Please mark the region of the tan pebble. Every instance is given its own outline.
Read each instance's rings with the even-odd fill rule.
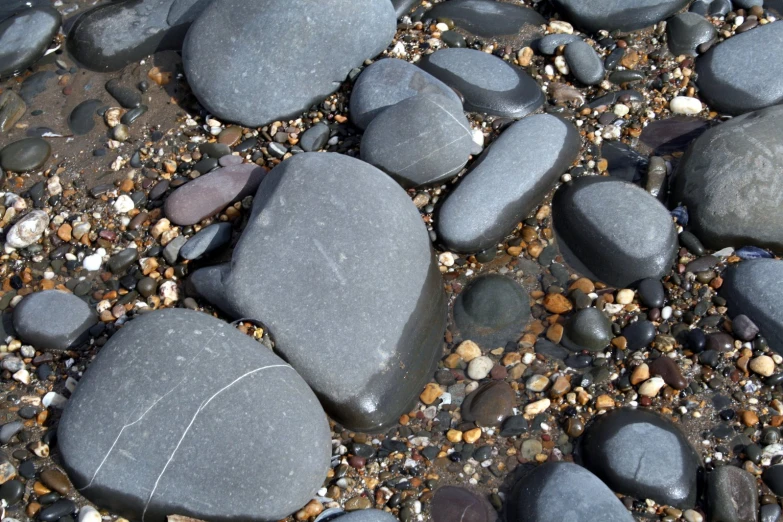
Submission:
[[[543,304],[546,310],[552,313],[561,314],[572,310],[573,306],[566,296],[559,294],[547,294],[544,298]]]
[[[435,402],[443,393],[441,386],[435,383],[430,383],[426,385],[424,391],[420,394],[420,398],[423,404],[429,405]]]
[[[522,358],[521,354],[518,352],[511,352],[504,355],[502,361],[501,361],[504,366],[512,366],[521,362]]]
[[[171,223],[167,218],[163,218],[158,221],[151,227],[150,232],[153,238],[157,239],[165,232],[171,228]]]
[[[113,128],[120,125],[123,110],[117,107],[113,107],[106,110],[104,117],[105,122],[108,127]]]
[[[459,367],[459,364],[462,360],[460,356],[456,353],[452,353],[447,356],[444,360],[444,367],[451,369],[455,369]]]
[[[45,486],[45,485],[40,482],[35,482],[33,486],[33,490],[34,492],[37,496],[41,496],[46,494],[51,493],[51,490]]]
[[[296,513],[295,518],[299,521],[305,521],[317,516],[323,511],[323,507],[321,503],[316,500],[311,500],[306,506]]]
[[[455,351],[456,354],[460,356],[460,358],[466,362],[469,362],[478,357],[482,355],[481,349],[479,347],[476,343],[470,340],[466,340],[459,345]]]
[[[617,348],[621,350],[625,350],[627,346],[627,339],[623,336],[620,336],[613,338],[611,342],[612,346]]]
[[[604,394],[596,398],[595,405],[596,409],[600,410],[603,409],[609,409],[614,407],[615,403],[613,399],[608,395]]]
[[[482,433],[481,428],[474,428],[463,433],[462,438],[464,442],[472,444],[476,442],[481,437]]]
[[[62,240],[66,242],[71,241],[72,237],[72,227],[68,223],[64,223],[58,228],[57,232],[57,236]]]
[[[586,278],[580,278],[575,281],[569,286],[569,290],[579,289],[586,294],[591,293],[595,291],[595,287],[593,283],[590,279]]]
[[[555,323],[548,328],[546,335],[548,339],[554,343],[559,343],[562,338],[564,329],[563,326],[558,323]]]
[[[650,372],[649,367],[646,363],[642,363],[634,369],[630,378],[630,382],[634,386],[643,382],[650,378]]]
[[[448,440],[453,443],[458,443],[462,441],[463,437],[463,432],[460,431],[455,429],[450,429],[447,433],[446,435]]]
[[[653,397],[657,396],[661,389],[665,386],[665,382],[662,378],[658,377],[652,377],[644,382],[639,388],[639,394],[648,397]]]
[[[534,55],[533,49],[529,47],[524,47],[518,52],[517,57],[518,64],[523,67],[529,66],[531,62]]]
[[[740,418],[743,424],[748,427],[755,426],[759,423],[758,415],[754,412],[749,410],[745,410],[740,413]]]
[[[524,411],[526,415],[534,416],[544,412],[550,407],[551,403],[550,399],[542,399],[526,405]]]
[[[570,382],[567,377],[562,375],[557,377],[550,390],[550,397],[557,398],[561,397],[570,391],[571,387]]]
[[[775,365],[774,360],[770,357],[765,355],[761,355],[751,360],[749,366],[753,372],[763,376],[768,377],[772,375],[775,371]]]
[[[616,297],[616,303],[624,305],[631,304],[634,298],[634,291],[630,289],[622,289],[617,292]]]

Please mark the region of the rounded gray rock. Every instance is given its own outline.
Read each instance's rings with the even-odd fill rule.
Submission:
[[[357,159],[333,153],[301,153],[281,163],[267,175],[259,188],[247,226],[234,250],[230,271],[223,276],[218,299],[237,312],[239,317],[262,321],[274,337],[277,351],[291,363],[319,396],[331,417],[353,431],[377,431],[397,423],[399,416],[408,411],[431,376],[441,352],[447,311],[441,278],[426,228],[406,192],[385,173]],[[383,259],[384,270],[378,270],[379,259]]]
[[[597,477],[584,468],[575,464],[566,462],[552,462],[539,466],[519,481],[512,490],[511,499],[507,507],[507,522],[547,522],[556,521],[583,522],[633,522],[634,518],[608,487]]]
[[[308,502],[321,485],[329,467],[331,450],[329,425],[317,398],[292,368],[273,353],[229,325],[206,314],[177,308],[144,314],[129,322],[110,339],[89,367],[67,405],[58,427],[58,444],[67,474],[80,493],[97,505],[136,520],[163,521],[172,513],[205,520],[225,519],[276,520],[284,518]]]
[[[361,140],[361,159],[381,169],[396,180],[405,188],[412,188],[446,180],[456,175],[466,164],[470,156],[473,143],[471,128],[460,103],[439,94],[428,93],[410,97],[386,109],[370,122]]]
[[[219,117],[251,127],[257,127],[277,119],[294,117],[337,90],[350,71],[381,52],[391,42],[396,30],[395,11],[389,0],[364,0],[359,10],[353,2],[342,0],[327,0],[316,2],[308,0],[221,0],[211,4],[193,24],[183,46],[183,63],[189,85],[200,102],[211,112]],[[295,46],[291,41],[291,34],[297,34]]]
[[[464,107],[466,111],[515,118],[521,118],[540,108],[544,102],[544,95],[535,80],[522,69],[511,65],[497,57],[474,49],[446,48],[421,58],[420,67],[460,93],[464,98]]]
[[[204,228],[197,233],[186,242],[179,251],[179,255],[184,259],[189,260],[193,260],[203,256],[216,250],[230,242],[233,228],[232,223],[215,223]]]
[[[452,89],[438,79],[414,65],[404,60],[391,58],[385,58],[377,61],[365,69],[358,78],[353,88],[350,99],[350,116],[353,123],[358,127],[363,129],[367,127],[372,120],[385,109],[411,97],[422,94],[440,94],[449,98],[461,105],[460,99]]]
[[[30,294],[21,300],[14,310],[13,325],[20,339],[40,350],[62,351],[78,347],[88,340],[90,328],[98,322],[97,314],[86,302],[70,293],[57,290],[49,290]]]
[[[360,510],[342,515],[333,520],[336,522],[397,522],[398,520],[395,516],[390,513],[381,510],[373,509],[368,509],[366,510]]]
[[[25,69],[42,57],[60,28],[62,19],[60,13],[52,7],[35,7],[24,10],[0,23],[0,77],[5,77],[19,72]]]
[[[437,218],[438,237],[447,248],[457,252],[472,253],[495,247],[507,235],[511,233],[519,222],[526,218],[576,158],[580,147],[579,133],[572,124],[553,115],[533,115],[511,125],[484,152],[443,204]]]
[[[601,29],[627,31],[645,28],[669,17],[687,5],[690,0],[553,0],[555,7],[564,15],[567,20],[589,32],[596,32]]]
[[[669,212],[659,201],[644,190],[628,182],[606,177],[585,176],[561,186],[555,195],[552,205],[553,227],[559,248],[566,262],[575,270],[583,275],[603,281],[608,284],[622,288],[647,278],[660,279],[669,271],[677,253],[677,235]]]
[[[707,495],[710,520],[740,522],[758,520],[759,503],[755,477],[743,469],[729,465],[725,465],[716,468],[707,475]]]
[[[602,311],[591,307],[579,311],[569,319],[564,329],[562,344],[573,351],[587,350],[593,352],[599,352],[605,350],[613,337],[611,321]]]
[[[674,56],[683,55],[697,56],[697,49],[700,45],[714,41],[717,36],[717,31],[710,21],[703,16],[693,12],[686,12],[674,16],[667,21],[667,42],[669,49]]]
[[[519,5],[491,0],[450,0],[436,5],[426,13],[427,17],[434,19],[448,19],[453,21],[456,27],[462,30],[469,36],[490,39],[505,45],[512,45],[516,47],[524,47],[541,34],[541,26],[548,22],[535,10]]]
[[[603,80],[605,73],[604,65],[602,60],[593,48],[583,40],[579,39],[566,45],[564,53],[564,57],[569,67],[571,72],[577,80],[586,85],[595,85],[599,83]]]
[[[6,145],[0,152],[0,165],[3,169],[15,172],[26,172],[38,169],[44,165],[51,153],[51,147],[47,141],[41,138],[26,138]]]
[[[680,161],[673,183],[671,200],[688,206],[689,228],[706,247],[717,249],[732,245],[736,248],[750,244],[783,252],[783,193],[769,188],[783,186],[783,146],[777,138],[783,130],[783,106],[774,106],[732,119],[708,130],[695,140]]]
[[[776,51],[783,46],[783,23],[770,23],[736,35],[715,46],[696,60],[696,70],[698,77],[699,95],[708,102],[712,109],[729,114],[736,115],[777,104],[783,102],[783,54]]]
[[[581,40],[581,37],[577,35],[562,33],[552,33],[540,38],[537,42],[538,50],[542,53],[548,55],[554,55],[559,47]]]

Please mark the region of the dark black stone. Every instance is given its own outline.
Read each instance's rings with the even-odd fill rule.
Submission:
[[[655,324],[649,321],[640,320],[626,326],[622,331],[622,335],[627,339],[627,349],[631,351],[636,351],[646,347],[653,341],[656,335],[656,329]]]
[[[638,295],[641,302],[649,308],[659,308],[663,306],[665,301],[665,294],[663,284],[658,279],[643,279],[638,286]]]

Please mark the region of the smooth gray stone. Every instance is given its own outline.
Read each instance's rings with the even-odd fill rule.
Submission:
[[[538,40],[537,43],[538,50],[542,53],[548,55],[554,55],[559,47],[574,42],[582,40],[580,36],[571,34],[559,33],[553,33],[545,36]]]
[[[194,293],[202,298],[207,300],[212,304],[226,313],[229,317],[236,318],[242,318],[241,312],[235,308],[233,304],[226,295],[224,281],[230,271],[230,263],[220,264],[199,269],[191,274],[188,281]]]
[[[777,504],[766,504],[761,506],[760,511],[760,517],[759,522],[779,522],[781,515],[781,507]]]
[[[749,9],[755,6],[761,6],[764,4],[764,0],[732,0],[733,4],[735,4],[737,8]]]
[[[669,17],[687,5],[691,0],[552,0],[554,5],[571,23],[589,32],[596,32],[600,29],[627,31],[645,28]]]
[[[699,456],[683,434],[670,421],[651,411],[619,408],[598,417],[589,425],[580,442],[579,455],[583,465],[602,480],[614,492],[645,499],[652,499],[659,503],[685,509],[692,508],[696,502],[701,461]]]
[[[57,290],[49,290],[30,294],[21,300],[14,310],[13,321],[15,329],[20,339],[39,350],[62,351],[78,347],[89,338],[89,329],[99,321],[94,310],[81,299],[72,294]]]
[[[461,100],[453,90],[445,84],[420,68],[406,61],[393,58],[387,58],[377,61],[366,68],[358,78],[353,88],[350,99],[350,114],[352,122],[360,128],[365,129],[372,120],[385,109],[413,96],[430,93],[443,95],[461,104]]]
[[[613,336],[611,322],[604,313],[596,308],[586,308],[579,311],[569,319],[564,329],[564,334],[561,342],[565,346],[575,352],[586,350],[593,352],[600,352],[607,348]]]
[[[605,73],[604,64],[600,57],[590,45],[580,39],[570,43],[565,48],[564,53],[564,57],[572,73],[577,80],[586,85],[595,85],[599,83],[603,80]]]
[[[51,153],[51,147],[47,141],[42,138],[25,138],[5,146],[0,152],[0,167],[6,170],[14,172],[26,172],[38,169],[44,165]]]
[[[453,21],[455,26],[471,36],[498,40],[504,44],[513,42],[518,45],[527,45],[542,34],[540,27],[548,22],[538,13],[532,9],[523,6],[489,0],[450,0],[445,2],[439,3],[427,12],[426,16],[433,19],[447,18]]]
[[[497,274],[488,274],[472,280],[457,297],[453,309],[454,322],[463,339],[470,339],[486,349],[492,349],[505,346],[509,342],[516,341],[522,336],[525,326],[529,323],[531,315],[529,297],[522,287],[510,278]]]
[[[170,265],[175,265],[179,257],[179,254],[183,246],[187,243],[188,239],[184,236],[178,236],[173,239],[164,247],[163,251],[163,255],[166,260]]]
[[[24,423],[21,421],[13,421],[0,426],[0,443],[5,444],[9,443],[13,437],[24,429]]]
[[[4,0],[0,8],[0,22],[20,12],[28,9],[31,7],[38,7],[51,6],[51,0]]]
[[[717,37],[717,31],[710,21],[698,14],[693,12],[686,12],[674,16],[667,21],[667,42],[670,52],[676,56],[683,55],[697,56],[697,49],[700,45],[714,41]]]
[[[335,522],[396,522],[399,520],[395,516],[387,512],[375,509],[367,509],[344,514],[335,519]]]
[[[137,316],[116,333],[102,349],[85,374],[68,403],[58,427],[58,445],[67,474],[80,493],[99,506],[135,520],[162,522],[172,513],[205,520],[281,520],[307,503],[320,487],[330,464],[331,445],[329,425],[317,398],[291,367],[263,346],[223,322],[203,313],[180,309],[166,309]]]
[[[756,478],[748,472],[743,469],[729,465],[725,465],[716,468],[707,475],[707,495],[710,520],[725,522],[754,522],[758,521],[759,505]]]
[[[215,223],[204,228],[189,239],[180,250],[179,254],[183,259],[190,260],[197,259],[216,250],[229,243],[231,239],[233,225],[230,223]]]
[[[20,72],[33,64],[42,57],[60,28],[62,19],[60,13],[52,7],[36,7],[22,11],[0,23],[0,77],[5,77]]]
[[[621,502],[601,480],[586,469],[576,464],[567,462],[553,462],[539,466],[519,481],[513,488],[510,501],[507,506],[507,522],[549,522],[553,521],[590,522],[633,522],[634,518]]]
[[[736,115],[777,104],[783,102],[783,54],[776,51],[783,46],[783,23],[771,23],[737,35],[715,46],[696,60],[697,83],[700,95],[712,109],[729,114]]]
[[[456,252],[471,253],[493,248],[511,232],[521,220],[525,219],[575,159],[580,149],[580,136],[572,124],[552,115],[533,115],[511,125],[485,151],[455,189],[447,198],[440,210],[437,225],[438,237],[447,248]]]
[[[253,194],[266,174],[265,170],[254,164],[250,163],[221,168],[202,176],[178,188],[167,197],[164,208],[167,218],[177,225],[193,225],[208,217],[215,215],[232,203]]]
[[[203,106],[218,117],[254,128],[277,119],[286,119],[299,114],[337,90],[350,71],[383,51],[397,32],[395,12],[389,0],[364,0],[359,10],[353,3],[340,0],[326,0],[315,2],[308,0],[221,0],[210,5],[194,23],[183,45],[183,63],[189,85]],[[296,45],[292,45],[291,34],[297,34]],[[248,68],[248,59],[252,60],[253,66]]]
[[[97,6],[80,16],[71,29],[67,39],[67,49],[76,60],[89,69],[101,71],[116,71],[155,52],[180,49],[191,21],[203,12],[208,4],[208,0],[126,0]]]
[[[462,104],[442,95],[427,93],[408,98],[386,109],[370,122],[361,140],[361,159],[383,170],[407,189],[444,181],[458,174],[467,163],[474,145],[470,125],[462,110]]]
[[[511,65],[497,57],[474,49],[451,48],[439,50],[422,58],[419,65],[424,70],[439,79],[458,92],[464,97],[464,107],[466,111],[515,118],[521,118],[540,108],[544,102],[544,97],[538,83],[522,69]]]
[[[391,0],[393,6],[395,10],[395,14],[397,18],[401,18],[401,17],[409,12],[413,6],[421,2],[421,0]]]
[[[553,227],[559,248],[566,262],[577,272],[619,288],[626,287],[646,278],[660,279],[669,271],[677,253],[677,234],[668,211],[657,199],[639,187],[627,182],[606,177],[588,176],[579,178],[560,187],[552,202]]]
[[[739,247],[749,245],[769,248],[783,253],[783,200],[775,187],[783,186],[783,146],[778,138],[783,129],[783,106],[773,106],[729,120],[708,130],[695,140],[680,161],[672,186],[671,203],[681,202],[688,207],[690,229],[707,248],[719,249],[728,246]]]
[[[299,153],[274,168],[260,185],[247,226],[235,248],[229,273],[223,277],[223,290],[217,295],[242,317],[262,321],[274,337],[277,351],[295,367],[317,394],[332,418],[352,431],[378,431],[397,423],[400,415],[410,409],[430,377],[441,354],[447,310],[441,278],[427,232],[420,215],[405,191],[385,173],[357,159],[333,153]],[[385,268],[378,271],[378,254],[382,253]]]
[[[322,149],[327,143],[330,137],[331,132],[327,124],[319,123],[306,130],[301,136],[299,142],[299,146],[306,152],[313,152]]]
[[[771,347],[779,353],[783,353],[783,309],[780,305],[783,300],[783,261],[768,259],[757,259],[742,262],[733,266],[724,273],[724,283],[721,288],[721,295],[727,299],[729,312],[732,317],[742,314],[746,315],[759,327],[761,335],[766,339]]]

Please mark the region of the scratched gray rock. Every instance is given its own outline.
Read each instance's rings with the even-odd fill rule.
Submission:
[[[279,520],[307,503],[321,485],[329,466],[331,443],[327,420],[317,398],[292,368],[266,348],[227,324],[206,314],[180,309],[169,309],[139,316],[113,336],[89,367],[68,404],[58,427],[59,446],[65,467],[74,486],[90,501],[128,519],[157,522],[174,513],[205,520]]]
[[[276,349],[295,367],[322,400],[329,415],[349,429],[357,431],[377,431],[396,424],[401,414],[409,411],[430,378],[440,355],[446,317],[445,294],[427,231],[408,195],[393,179],[369,164],[347,156],[331,153],[301,153],[275,167],[260,185],[248,224],[234,251],[230,271],[216,271],[211,283],[196,285],[202,296],[226,309],[236,311],[239,317],[257,319],[268,327],[276,342]]]
[[[740,247],[746,245],[767,246],[783,254],[783,193],[779,189],[783,184],[783,145],[778,138],[783,128],[783,106],[778,105],[736,117],[705,132],[692,145],[679,164],[674,185],[673,200],[687,205],[690,218],[689,227],[706,246],[717,249],[729,246]]]

